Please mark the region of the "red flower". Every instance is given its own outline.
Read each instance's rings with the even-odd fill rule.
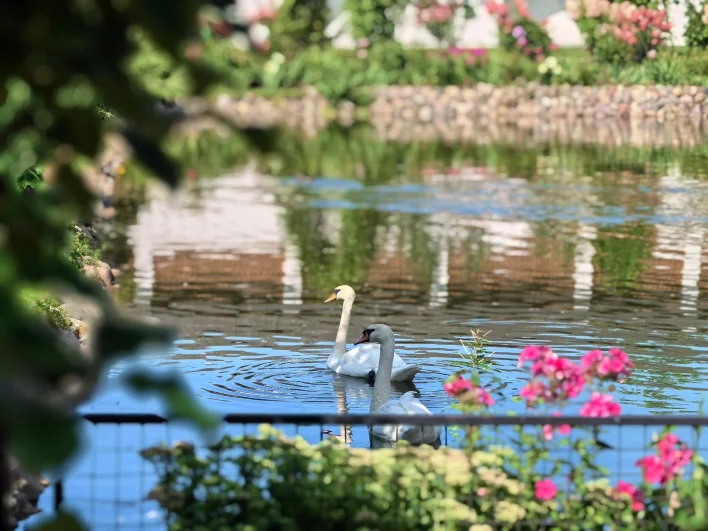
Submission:
[[[549,501],[555,498],[557,494],[557,488],[554,483],[552,479],[543,479],[545,480],[540,480],[535,483],[535,488],[534,493],[537,499],[544,501]]]

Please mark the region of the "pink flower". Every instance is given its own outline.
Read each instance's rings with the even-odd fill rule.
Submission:
[[[522,388],[520,392],[521,398],[525,399],[528,405],[532,405],[535,404],[541,400],[547,400],[551,398],[549,390],[545,384],[539,381],[532,381]]]
[[[518,46],[523,48],[529,44],[529,41],[524,37],[523,37],[517,40],[517,42]]]
[[[679,443],[678,437],[673,433],[667,433],[657,444],[657,448],[662,455],[674,449],[675,445]]]
[[[460,375],[458,374],[456,379],[452,381],[448,381],[444,383],[444,388],[448,395],[455,397],[466,391],[470,391],[475,388],[474,383],[470,381],[465,379]]]
[[[554,435],[554,431],[558,431],[562,435],[569,435],[572,429],[570,425],[565,424],[555,427],[548,424],[543,426],[543,433],[544,439],[548,441],[552,440]],[[561,412],[555,411],[557,412],[552,413],[552,416],[557,417],[561,416]]]
[[[480,487],[477,491],[477,495],[480,497],[482,497],[486,496],[489,492],[488,488],[484,487]]]
[[[643,469],[643,479],[649,483],[664,482],[664,467],[658,456],[651,455],[643,458],[637,461],[636,465]]]
[[[444,388],[448,395],[454,398],[458,398],[462,402],[476,405],[493,406],[495,402],[491,395],[484,389],[478,386],[473,382],[464,378],[458,374],[456,379],[444,383]]]
[[[669,433],[664,435],[657,444],[658,455],[653,455],[647,456],[639,460],[636,464],[643,469],[643,475],[646,482],[653,483],[659,483],[665,485],[675,477],[681,474],[684,467],[688,465],[693,457],[693,451],[687,448],[686,445],[681,443],[676,435]]]
[[[621,411],[621,406],[613,401],[613,396],[608,394],[604,395],[598,392],[593,392],[590,399],[580,410],[580,415],[586,417],[612,417],[620,415]]]
[[[611,348],[608,355],[604,355],[600,350],[592,350],[585,354],[581,360],[581,365],[588,376],[597,376],[603,379],[614,380],[622,380],[627,377],[631,376],[631,370],[636,367],[625,352],[620,349],[615,348]]]
[[[627,495],[632,500],[631,507],[634,512],[642,511],[645,507],[644,502],[644,497],[639,489],[630,483],[619,480],[616,492],[621,495]]]
[[[540,480],[535,483],[535,489],[534,493],[537,499],[544,501],[549,501],[555,498],[557,492],[557,488],[554,483],[551,479],[543,479],[545,480]]]
[[[540,358],[544,358],[552,354],[552,352],[550,348],[543,346],[526,346],[522,351],[520,355],[518,360],[517,367],[521,367],[526,361],[535,361]]]
[[[549,48],[551,52],[554,52],[558,50],[559,48],[559,46],[555,43],[551,43]]]

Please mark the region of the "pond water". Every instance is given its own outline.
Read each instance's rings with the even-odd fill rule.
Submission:
[[[140,364],[181,373],[197,396],[214,411],[226,412],[368,412],[372,389],[363,381],[336,376],[325,369],[342,309],[339,303],[322,304],[336,285],[349,284],[358,292],[348,339],[350,346],[366,325],[383,321],[395,331],[398,354],[423,368],[412,384],[395,387],[394,394],[414,389],[433,413],[444,412],[450,404],[441,384],[461,359],[460,339],[470,338],[470,329],[490,330],[495,371],[483,377],[495,396],[499,413],[524,407],[513,400],[526,380],[515,361],[523,345],[545,344],[576,360],[591,348],[623,347],[637,364],[635,375],[614,393],[626,413],[696,413],[708,383],[706,336],[708,189],[699,153],[665,150],[612,149],[548,145],[535,147],[422,144],[388,144],[361,133],[330,131],[315,139],[279,132],[280,150],[244,164],[242,149],[228,139],[193,145],[181,153],[198,176],[174,193],[152,184],[118,202],[118,216],[108,224],[112,232],[107,254],[128,261],[119,295],[129,313],[149,315],[178,328],[181,337],[169,352],[149,352]],[[115,366],[102,393],[83,409],[92,412],[160,412],[159,404],[125,394],[113,384],[129,364]],[[354,431],[353,445],[369,446],[367,433]],[[99,439],[113,441],[112,432],[100,431]]]

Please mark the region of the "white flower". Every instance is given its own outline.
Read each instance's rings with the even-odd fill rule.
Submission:
[[[538,68],[538,72],[543,75],[544,74],[546,74],[549,70],[549,69],[548,65],[544,62],[545,63],[541,63]]]
[[[558,62],[556,58],[554,57],[548,57],[544,62],[546,63],[548,67],[552,69],[558,66]]]
[[[647,51],[647,58],[651,59],[655,59],[657,56],[657,51],[654,49]]]
[[[270,32],[269,28],[262,24],[258,23],[250,26],[248,32],[250,38],[252,42],[256,45],[261,45],[267,42]]]
[[[281,65],[285,62],[285,58],[283,54],[278,52],[276,52],[271,55],[271,61],[275,62],[276,64]]]
[[[560,66],[555,66],[557,67],[552,68],[552,71],[555,76],[560,75],[562,72],[562,70]]]
[[[244,51],[248,50],[250,47],[250,43],[248,37],[244,33],[238,32],[234,32],[230,37],[230,41],[233,46],[238,49]]]

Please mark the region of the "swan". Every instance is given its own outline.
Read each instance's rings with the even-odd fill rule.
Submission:
[[[433,415],[411,391],[405,393],[399,398],[389,399],[391,385],[389,376],[391,372],[395,346],[395,342],[392,330],[384,324],[369,325],[364,331],[361,338],[354,344],[364,344],[379,343],[381,352],[378,369],[378,377],[375,382],[373,390],[370,412],[378,414],[403,415]],[[387,425],[385,426],[374,426],[370,428],[372,435],[377,438],[392,442],[404,440],[412,444],[434,444],[439,438],[443,428],[439,426],[425,426]]]
[[[367,343],[346,351],[346,338],[353,304],[357,294],[350,286],[342,285],[334,289],[332,295],[323,302],[328,303],[335,300],[343,300],[343,307],[339,326],[333,350],[329,356],[327,364],[328,368],[336,373],[354,377],[374,379],[379,367],[379,358],[380,348],[378,344]],[[390,380],[402,382],[411,381],[420,370],[420,366],[406,364],[400,356],[394,354],[392,370],[390,374]]]

